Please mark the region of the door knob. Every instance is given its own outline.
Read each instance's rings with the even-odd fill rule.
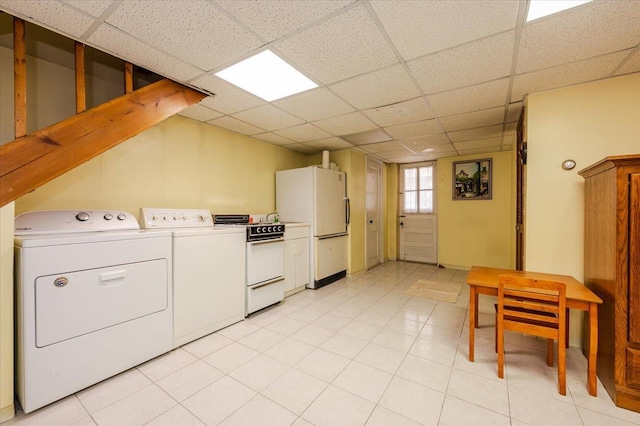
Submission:
[[[369,223],[372,224],[373,224],[373,220],[369,220]]]

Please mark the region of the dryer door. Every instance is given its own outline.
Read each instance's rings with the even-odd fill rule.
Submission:
[[[126,264],[103,268],[61,273],[39,277],[35,280],[36,346],[43,347],[112,326],[167,309],[169,305],[168,295],[167,262],[166,258],[150,261]]]

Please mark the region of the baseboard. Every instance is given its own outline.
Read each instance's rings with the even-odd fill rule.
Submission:
[[[15,407],[13,403],[11,403],[11,404],[7,406],[0,409],[0,423],[2,423],[11,419],[14,418],[15,414]]]
[[[464,270],[468,271],[472,268],[468,266],[453,265],[441,263],[439,263],[439,265],[445,268],[449,269],[453,269]]]

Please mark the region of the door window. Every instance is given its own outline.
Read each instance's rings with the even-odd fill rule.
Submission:
[[[402,188],[403,200],[401,206],[402,214],[428,214],[434,212],[434,167],[432,163],[427,165],[411,166],[402,166]]]

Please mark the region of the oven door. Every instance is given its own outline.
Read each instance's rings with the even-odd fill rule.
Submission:
[[[247,259],[246,263],[247,271],[247,285],[250,286],[277,279],[278,278],[283,278],[284,272],[284,238],[247,242]]]

